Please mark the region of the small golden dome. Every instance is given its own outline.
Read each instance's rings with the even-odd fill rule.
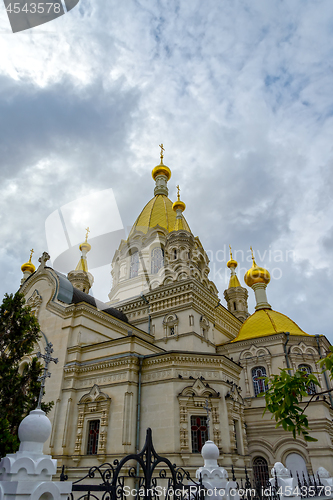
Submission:
[[[231,258],[227,263],[227,267],[230,268],[236,268],[238,265],[237,261],[235,261],[235,260]]]
[[[34,250],[32,248],[30,255],[29,261],[25,263],[21,266],[21,269],[23,273],[27,272],[27,271],[31,273],[31,274],[35,272],[35,268],[36,269],[34,265],[31,261],[32,255],[34,252]]]
[[[235,269],[238,265],[237,261],[233,259],[231,247],[230,243],[229,245],[230,253],[230,259],[227,263],[227,267],[229,268],[233,268]]]
[[[185,203],[179,200],[177,200],[177,201],[173,203],[172,207],[174,211],[177,211],[179,208],[182,212],[184,211],[186,207]]]
[[[90,230],[88,226],[86,229],[86,234],[85,241],[82,243],[81,243],[79,247],[80,251],[86,250],[84,251],[88,252],[91,250],[91,246],[87,241]]]
[[[86,250],[86,252],[89,252],[91,249],[91,245],[86,241],[82,243],[81,243],[79,247],[79,248],[81,251]]]
[[[158,175],[163,175],[167,177],[167,179],[168,181],[171,177],[171,170],[165,165],[161,162],[160,164],[155,167],[152,171],[152,176],[154,180],[155,180]]]
[[[179,209],[183,212],[186,208],[186,207],[185,203],[180,200],[180,188],[178,184],[177,187],[177,191],[178,189],[177,197],[177,201],[174,202],[172,206],[172,208],[175,212]]]
[[[253,284],[258,283],[264,283],[267,285],[270,281],[270,273],[264,268],[257,266],[257,265],[254,258],[252,247],[251,248],[252,256],[253,264],[252,262],[252,267],[246,272],[244,276],[244,280],[247,285],[247,286],[252,287]]]

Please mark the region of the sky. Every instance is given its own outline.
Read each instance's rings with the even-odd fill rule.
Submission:
[[[273,309],[288,315],[308,334],[324,333],[333,344],[332,320],[333,178],[332,167],[333,97],[333,2],[329,0],[190,0],[80,0],[79,5],[65,15],[39,27],[13,34],[2,1],[0,7],[0,158],[1,295],[17,291],[22,277],[21,265],[28,260],[31,247],[35,250],[32,261],[37,266],[42,251],[50,251],[52,266],[59,253],[56,243],[64,237],[55,229],[59,211],[66,216],[72,248],[71,257],[59,264],[61,272],[68,273],[79,259],[79,245],[89,224],[92,238],[106,232],[123,230],[126,235],[143,207],[153,196],[154,183],[150,172],[159,161],[159,143],[165,146],[164,161],[172,171],[168,196],[175,201],[177,183],[187,208],[184,214],[195,236],[199,237],[210,258],[210,279],[215,282],[224,305],[223,292],[230,276],[226,265],[229,243],[239,264],[238,274],[242,283],[245,271],[251,266],[250,245],[254,250],[257,264],[268,268],[272,279],[267,288],[268,299]],[[103,261],[103,266],[92,271],[95,277],[93,294],[105,301],[111,285],[110,264]],[[249,312],[254,312],[254,294],[249,288]],[[114,254],[110,246],[109,263]]]

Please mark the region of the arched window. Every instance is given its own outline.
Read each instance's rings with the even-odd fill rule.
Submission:
[[[255,484],[255,486],[257,490],[261,490],[261,488],[266,488],[267,484],[269,487],[269,477],[268,466],[267,462],[265,458],[258,456],[260,457],[256,457],[253,461],[253,472]]]
[[[157,274],[159,270],[163,267],[164,263],[164,251],[161,247],[157,247],[152,250],[151,255],[151,274]]]
[[[191,416],[191,435],[192,449],[192,453],[200,453],[203,446],[208,439],[207,422],[207,417],[201,416]]]
[[[259,366],[261,367],[256,367],[252,369],[252,377],[254,389],[255,397],[259,394],[268,390],[268,387],[264,380],[260,377],[265,377],[267,376],[265,367]]]
[[[298,366],[298,369],[308,374],[311,374],[312,372],[311,367],[307,365],[303,364],[302,364]],[[306,390],[309,395],[312,395],[316,393],[315,384],[312,382],[311,381]]]
[[[136,251],[131,255],[130,268],[130,278],[132,278],[138,276],[139,266],[139,253],[140,252]]]

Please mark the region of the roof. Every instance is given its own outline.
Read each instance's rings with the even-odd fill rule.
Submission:
[[[128,319],[126,315],[122,312],[112,307],[110,307],[104,303],[85,293],[79,290],[73,286],[66,276],[61,273],[57,271],[53,270],[56,274],[58,278],[59,282],[59,287],[57,287],[54,298],[56,297],[59,301],[63,302],[69,305],[84,302],[93,306],[97,309],[101,310],[110,315],[118,319],[128,323]]]
[[[129,239],[131,237],[135,230],[141,231],[142,233],[146,234],[150,228],[153,228],[159,226],[165,229],[169,232],[175,230],[176,214],[172,207],[173,203],[168,197],[162,194],[158,194],[148,202],[141,212],[133,226],[129,235]],[[191,232],[187,222],[184,217],[182,217],[183,229]]]
[[[72,303],[75,304],[83,302],[87,303],[97,308],[114,317],[128,323],[128,319],[126,315],[122,312],[112,307],[107,306],[106,304],[83,292],[73,287],[73,292]]]
[[[250,316],[243,324],[236,338],[232,342],[240,341],[267,336],[275,334],[284,333],[288,332],[293,335],[311,336],[306,333],[293,321],[285,315],[276,311],[269,309],[260,309]]]

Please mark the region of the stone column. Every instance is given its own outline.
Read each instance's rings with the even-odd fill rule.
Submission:
[[[42,499],[53,500],[67,500],[72,488],[72,482],[52,482],[52,475],[56,473],[57,469],[57,460],[53,459],[50,455],[43,455],[43,446],[51,434],[51,424],[45,413],[41,409],[37,409],[30,412],[28,416],[24,418],[19,427],[18,431],[20,443],[19,451],[14,454],[9,454],[0,461],[0,500],[38,500]]]

